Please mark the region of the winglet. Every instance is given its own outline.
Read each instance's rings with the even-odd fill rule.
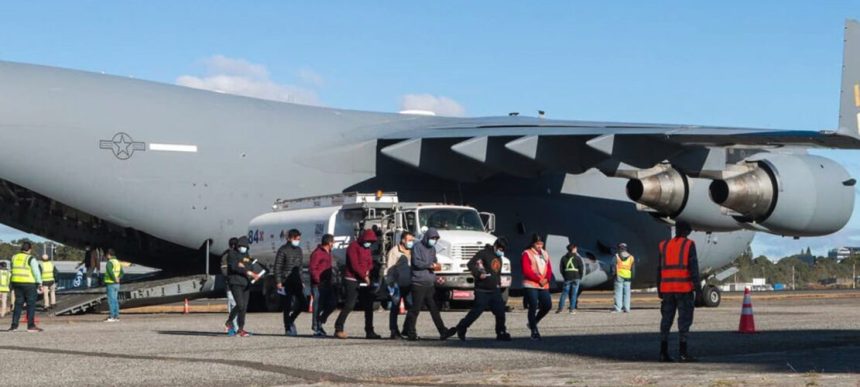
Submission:
[[[846,20],[844,36],[844,43],[842,77],[840,101],[839,122],[838,133],[860,139],[860,22],[853,20]]]

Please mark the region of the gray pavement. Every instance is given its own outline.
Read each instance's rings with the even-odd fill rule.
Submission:
[[[125,315],[119,323],[102,323],[103,315],[43,318],[44,333],[0,332],[0,381],[16,380],[12,385],[266,385],[307,384],[483,385],[487,384],[530,385],[860,385],[860,293],[842,292],[839,297],[753,299],[758,335],[736,334],[741,302],[729,299],[720,309],[697,309],[691,348],[701,361],[695,364],[661,364],[654,361],[658,347],[659,312],[653,298],[643,297],[629,314],[609,314],[598,294],[575,315],[551,313],[540,325],[544,340],[536,343],[527,339],[526,314],[518,309],[508,314],[508,328],[516,339],[508,344],[494,341],[492,314],[487,313],[470,329],[468,342],[428,340],[437,336],[426,311],[419,318],[419,333],[428,339],[420,342],[319,339],[310,338],[310,317],[304,313],[297,322],[302,338],[283,337],[279,314],[250,314],[247,328],[256,334],[250,338],[230,338],[223,336],[223,314]],[[348,333],[363,336],[362,316],[358,313],[349,316]],[[387,313],[376,313],[377,332],[387,334]],[[461,311],[442,313],[446,323],[453,326],[465,313]],[[8,327],[9,316],[0,322]]]

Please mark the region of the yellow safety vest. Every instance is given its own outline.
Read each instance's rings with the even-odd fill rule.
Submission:
[[[632,270],[634,263],[634,258],[631,254],[626,260],[622,260],[619,255],[616,255],[616,272],[618,276],[623,279],[632,279]]]
[[[42,261],[40,264],[42,272],[42,278],[43,282],[51,282],[55,281],[54,274],[54,264],[50,261]]]
[[[110,267],[109,269],[113,277],[109,276],[107,272],[104,276],[104,284],[113,284],[116,282],[111,278],[115,278],[118,280],[120,277],[122,268],[119,260],[115,258],[111,258],[109,261]]]
[[[5,270],[0,270],[0,292],[9,292],[10,290],[10,285],[11,273],[7,270],[3,269]]]
[[[11,282],[14,283],[35,284],[36,280],[32,272],[30,265],[31,255],[24,253],[18,253],[12,257],[12,273]]]

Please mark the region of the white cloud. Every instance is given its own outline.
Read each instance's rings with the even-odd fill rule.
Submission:
[[[183,86],[225,93],[270,100],[310,105],[321,105],[316,89],[286,84],[280,84],[272,80],[266,66],[253,63],[243,59],[226,57],[222,55],[216,55],[202,61],[206,69],[206,74],[202,76],[184,75],[177,78],[176,83]],[[319,86],[324,82],[323,78],[311,70],[307,69],[299,72],[298,77],[303,80],[312,78],[315,83],[305,82],[313,86]]]
[[[465,115],[465,108],[458,102],[450,98],[442,96],[436,96],[429,94],[406,94],[401,99],[401,103],[400,110],[417,110],[430,111],[441,116],[446,116],[461,117]]]

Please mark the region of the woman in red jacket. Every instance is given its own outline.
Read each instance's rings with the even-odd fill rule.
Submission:
[[[552,309],[552,302],[549,290],[549,284],[552,277],[552,267],[548,253],[544,248],[544,243],[540,235],[534,234],[529,248],[522,253],[522,263],[524,295],[528,305],[528,326],[531,331],[531,338],[536,341],[541,339],[537,324]]]

